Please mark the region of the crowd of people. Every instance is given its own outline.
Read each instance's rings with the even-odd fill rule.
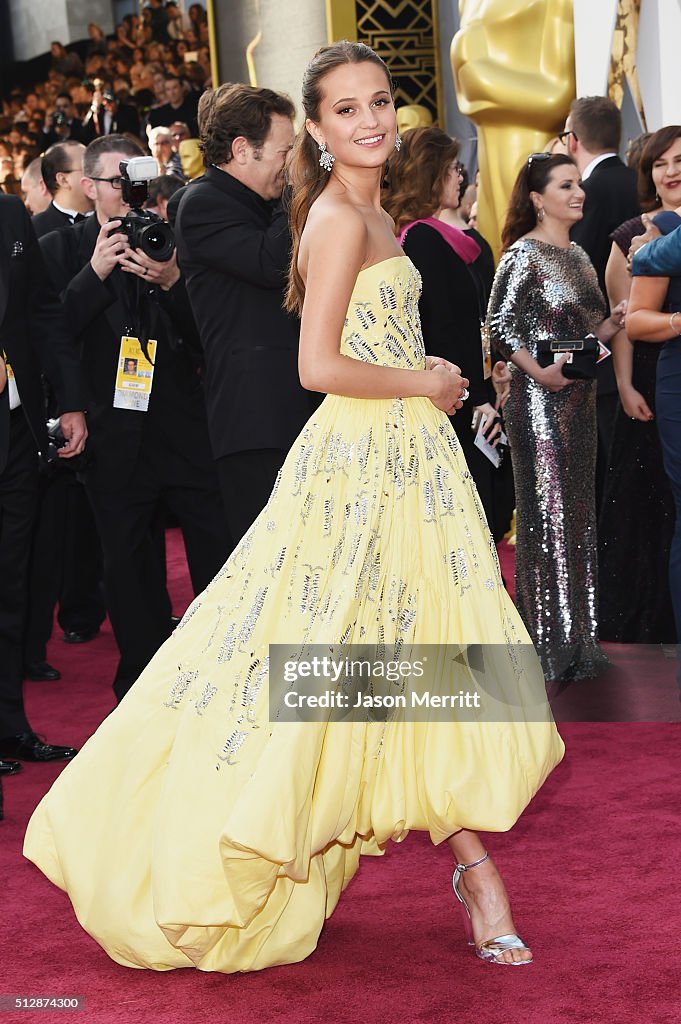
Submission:
[[[40,213],[49,203],[48,193],[39,186],[39,166],[33,162],[54,143],[75,140],[86,144],[103,134],[131,134],[147,143],[148,128],[168,129],[155,137],[171,143],[161,163],[175,172],[181,171],[178,153],[180,143],[197,137],[196,112],[199,96],[212,81],[206,12],[201,4],[192,4],[184,15],[176,3],[153,0],[138,14],[127,15],[108,39],[96,23],[88,25],[89,42],[66,50],[59,41],[51,44],[51,66],[45,81],[34,82],[30,88],[14,86],[3,99],[0,111],[0,189],[6,193],[26,196],[31,213]]]
[[[296,136],[291,100],[267,88],[228,83],[201,93],[209,73],[199,61],[178,68],[182,43],[202,46],[205,21],[183,25],[174,4],[152,0],[143,19],[129,18],[109,42],[93,27],[84,72],[97,77],[68,89],[76,60],[54,44],[52,76],[43,91],[11,99],[10,159],[27,201],[0,195],[0,229],[8,260],[0,365],[0,577],[14,581],[0,597],[0,764],[7,775],[26,761],[72,760],[77,750],[39,739],[25,716],[21,678],[56,678],[45,659],[45,630],[25,623],[49,622],[56,599],[70,643],[91,640],[107,611],[121,656],[113,683],[119,705],[34,816],[26,850],[55,883],[68,887],[84,924],[121,963],[249,970],[313,948],[323,915],[297,915],[300,877],[313,878],[316,904],[333,903],[358,863],[361,834],[382,842],[411,826],[448,840],[458,863],[454,884],[479,957],[497,964],[529,964],[532,954],[516,933],[502,884],[476,833],[509,827],[563,753],[552,720],[498,723],[477,731],[470,758],[480,776],[479,805],[454,780],[444,750],[423,750],[418,765],[391,746],[396,727],[366,731],[364,757],[381,759],[382,771],[365,780],[361,759],[337,749],[355,817],[346,823],[321,774],[309,796],[324,738],[322,727],[304,753],[282,745],[261,697],[271,643],[480,643],[506,651],[496,670],[506,681],[518,672],[510,641],[535,644],[545,679],[559,683],[598,676],[608,666],[599,638],[673,643],[679,622],[681,538],[671,507],[680,492],[674,410],[680,328],[675,245],[681,200],[681,127],[663,128],[644,141],[635,171],[619,159],[621,114],[606,97],[575,99],[557,144],[525,158],[511,195],[496,274],[488,244],[469,222],[474,195],[467,191],[455,141],[437,127],[415,127],[398,136],[388,69],[370,48],[344,42],[319,51],[302,85],[305,125]],[[125,954],[109,932],[112,870],[101,849],[143,807],[151,846],[174,851],[158,869],[157,900],[122,908],[116,927],[129,928],[139,942]],[[74,561],[89,535],[88,569],[101,564],[105,609],[91,572],[80,579],[80,604],[91,616],[68,618],[64,566],[50,561],[51,586],[39,584],[44,558],[34,520],[40,506],[44,518],[69,505],[90,528],[74,530],[62,558]],[[174,228],[174,247],[161,258],[135,231],[126,165],[149,149],[162,169],[146,201]],[[493,548],[505,492],[499,483],[501,442],[509,444],[517,507],[516,611],[504,589]],[[177,629],[166,590],[164,528],[169,512],[182,529],[196,599]],[[198,927],[169,884],[203,856],[206,906],[224,902],[221,931]],[[325,824],[264,833],[238,802],[251,799],[267,832],[274,808],[293,792],[322,807]],[[44,393],[62,424],[53,462],[76,467],[40,481],[34,451],[48,453]],[[148,773],[119,787],[121,763],[144,723]],[[199,135],[206,173],[188,183],[179,143]],[[182,816],[166,807],[164,772],[186,774]],[[147,889],[155,867],[142,857],[124,868],[132,889]],[[656,540],[654,584],[631,586],[632,573],[647,574],[645,536]],[[400,777],[428,774],[428,794],[410,804]],[[230,875],[203,854],[216,828]],[[72,856],[86,864],[84,894],[62,866]],[[278,780],[259,790],[259,765],[270,759]],[[48,611],[33,612],[34,590],[49,594]],[[493,926],[485,886],[503,908]],[[66,828],[76,806],[88,827]],[[662,571],[672,547],[671,592]],[[29,176],[43,134],[38,177]],[[414,722],[413,750],[426,743]],[[99,898],[88,900],[94,872]]]

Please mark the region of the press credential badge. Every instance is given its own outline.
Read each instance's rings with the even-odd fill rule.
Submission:
[[[147,347],[151,363],[144,353],[138,338],[124,335],[121,339],[113,405],[114,407],[144,412],[148,410],[149,400],[152,388],[157,345],[157,340],[149,340]]]

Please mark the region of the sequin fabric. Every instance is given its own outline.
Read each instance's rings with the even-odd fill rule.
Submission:
[[[512,365],[511,393],[504,412],[514,472],[517,513],[516,567],[515,571],[516,603],[541,658],[547,679],[564,680],[594,677],[608,665],[598,642],[597,546],[595,500],[596,418],[596,381],[577,381],[556,394],[549,391]],[[546,338],[584,338],[604,317],[605,311],[596,273],[586,253],[577,245],[563,248],[533,239],[520,239],[503,256],[499,264],[489,304],[487,321],[494,345],[509,359],[522,346],[536,359],[538,342]]]

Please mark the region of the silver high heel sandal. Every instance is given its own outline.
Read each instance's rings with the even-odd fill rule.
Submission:
[[[462,873],[478,866],[488,859],[489,855],[486,851],[481,858],[469,864],[457,863],[453,878],[453,887],[456,897],[460,901],[466,936],[468,944],[475,947],[475,954],[484,961],[503,966],[518,966],[531,964],[533,960],[506,961],[500,958],[504,952],[513,949],[529,949],[517,934],[507,934],[476,944],[473,937],[472,925],[470,911],[465,899],[459,890],[459,883]]]

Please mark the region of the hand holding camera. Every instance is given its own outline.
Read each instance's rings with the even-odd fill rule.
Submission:
[[[128,238],[126,234],[120,232],[122,221],[118,219],[114,219],[101,226],[93,254],[90,261],[92,268],[102,282],[106,279],[128,251]]]
[[[151,284],[158,285],[164,290],[168,290],[181,278],[175,251],[167,262],[159,262],[152,259],[140,248],[133,251],[127,247],[125,253],[119,261],[122,270],[142,278]]]

